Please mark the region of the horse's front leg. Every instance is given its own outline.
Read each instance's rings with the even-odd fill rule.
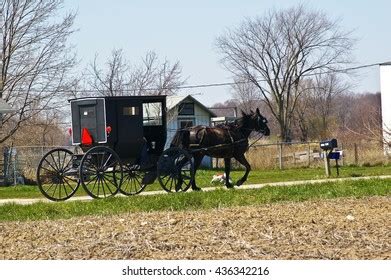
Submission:
[[[239,186],[243,184],[246,181],[251,170],[251,167],[244,155],[245,154],[241,154],[239,155],[235,155],[235,159],[244,166],[245,166],[246,170],[244,176],[240,179],[237,181],[236,185]]]
[[[226,180],[225,184],[227,188],[233,188],[234,186],[229,182],[231,166],[231,158],[226,158],[224,159],[225,167],[225,176],[226,176],[225,180]]]

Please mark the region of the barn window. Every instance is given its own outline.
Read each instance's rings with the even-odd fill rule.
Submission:
[[[182,119],[184,120],[179,120],[179,128],[182,129],[189,127],[195,126],[194,125],[194,119]]]
[[[126,116],[134,116],[139,115],[139,107],[130,106],[128,107],[123,107],[123,115]]]
[[[179,106],[178,111],[178,115],[194,115],[194,103],[186,102],[188,103],[181,103]]]
[[[162,125],[162,103],[160,102],[155,102],[151,103],[143,103],[143,125],[146,126],[155,126]]]

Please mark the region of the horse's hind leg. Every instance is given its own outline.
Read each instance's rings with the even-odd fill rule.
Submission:
[[[246,181],[251,170],[251,167],[244,155],[245,154],[239,154],[241,155],[236,155],[234,158],[240,163],[244,166],[245,166],[246,170],[244,176],[240,179],[237,181],[236,185],[239,186],[243,184]]]
[[[196,172],[198,169],[201,163],[204,156],[205,155],[195,153],[193,154],[194,160],[194,177],[192,181],[192,190],[195,191],[201,191],[201,188],[197,187],[196,184]]]
[[[229,178],[231,167],[231,158],[224,158],[225,170],[226,182],[225,184],[227,188],[233,188],[233,185],[229,182]]]

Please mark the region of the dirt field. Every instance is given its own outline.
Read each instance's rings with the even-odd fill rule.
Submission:
[[[10,222],[0,223],[0,259],[391,259],[391,197],[374,197],[363,199],[343,199],[298,203],[282,203],[253,207],[241,207],[208,211],[166,212],[130,214],[102,217],[86,217],[55,221],[21,222]]]

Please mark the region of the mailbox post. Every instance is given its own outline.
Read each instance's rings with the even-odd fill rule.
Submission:
[[[332,139],[330,140],[325,140],[320,142],[320,147],[323,151],[325,167],[326,176],[328,177],[331,175],[330,166],[330,159],[335,159],[336,161],[337,171],[337,175],[339,175],[338,164],[339,155],[341,155],[337,152],[333,152],[334,148],[337,148],[338,144],[336,139]]]

